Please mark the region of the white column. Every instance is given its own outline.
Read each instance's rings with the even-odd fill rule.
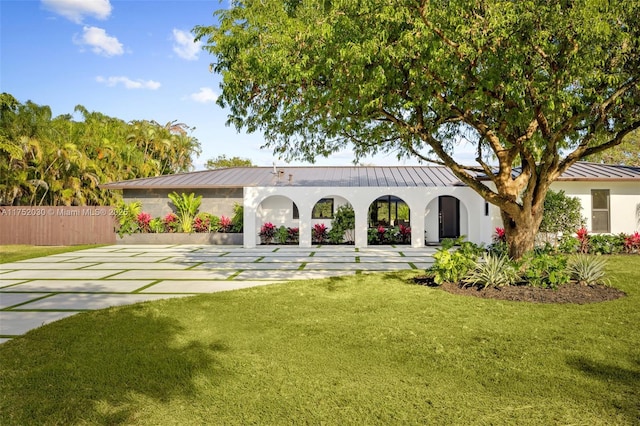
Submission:
[[[308,248],[312,246],[311,226],[312,210],[313,206],[309,206],[309,203],[305,203],[298,206],[299,216],[299,246],[302,247]]]
[[[367,247],[368,243],[368,205],[364,206],[360,205],[354,205],[355,221],[355,247],[360,248]]]
[[[244,188],[243,213],[243,246],[246,248],[256,248],[256,236],[258,231],[256,228],[256,221],[257,207],[254,201],[256,197],[251,188]]]
[[[424,235],[425,229],[425,217],[424,219],[425,212],[423,208],[421,212],[416,208],[412,208],[410,211],[411,240],[411,246],[417,248],[424,247],[425,243],[425,239]]]

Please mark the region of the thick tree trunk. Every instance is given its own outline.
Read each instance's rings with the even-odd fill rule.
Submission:
[[[527,252],[534,248],[535,240],[542,218],[542,210],[536,214],[529,214],[523,213],[513,216],[504,211],[500,211],[505,229],[506,240],[509,247],[509,254],[512,259],[519,259]]]

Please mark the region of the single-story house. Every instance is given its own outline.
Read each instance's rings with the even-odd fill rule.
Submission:
[[[270,222],[277,226],[295,227],[300,229],[299,245],[308,248],[312,243],[312,229],[318,222],[330,227],[332,214],[340,205],[351,204],[355,213],[355,247],[367,246],[367,234],[370,227],[407,225],[411,227],[411,246],[417,247],[449,237],[466,236],[468,240],[478,243],[490,243],[496,227],[502,226],[499,210],[461,182],[448,168],[437,166],[362,166],[340,167],[286,167],[256,167],[217,169],[131,180],[100,185],[105,189],[123,190],[124,202],[140,201],[145,211],[156,217],[172,211],[168,194],[174,191],[178,193],[195,193],[203,196],[200,210],[219,216],[231,216],[234,203],[244,205],[244,247],[251,248],[260,243],[258,233],[263,223]],[[580,198],[587,229],[594,233],[631,233],[640,230],[640,168],[580,162],[573,166],[552,185],[553,190],[564,190],[567,195]]]

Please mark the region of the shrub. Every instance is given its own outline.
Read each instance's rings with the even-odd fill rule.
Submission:
[[[119,202],[116,208],[116,217],[119,223],[119,226],[117,232],[120,237],[126,234],[131,234],[139,231],[137,219],[138,214],[141,212],[142,204],[138,201],[134,201],[129,203]]]
[[[327,238],[330,243],[335,244],[339,244],[343,242],[344,234],[343,230],[339,228],[335,227],[333,227],[328,231],[327,236]]]
[[[242,204],[235,203],[233,209],[233,215],[231,219],[231,227],[230,232],[238,233],[243,232],[244,209]]]
[[[567,234],[571,233],[576,229],[583,226],[584,220],[581,213],[581,204],[578,197],[568,197],[563,190],[557,192],[549,190],[545,197],[543,218],[539,230],[540,234],[545,234],[553,237],[552,241],[555,248],[558,241],[558,236],[560,233]]]
[[[434,276],[434,283],[441,284],[445,282],[459,283],[475,265],[479,256],[483,250],[480,246],[470,242],[460,242],[461,238],[456,240],[443,240],[442,247],[438,249],[433,256],[435,261],[433,265],[427,269],[427,274]],[[454,249],[455,243],[460,243],[460,248]]]
[[[275,243],[278,244],[286,244],[289,236],[288,230],[285,226],[281,226],[275,230],[274,239]]]
[[[150,232],[155,233],[161,233],[165,232],[165,225],[163,221],[163,219],[158,217],[159,218],[154,218],[149,222],[149,226]]]
[[[276,227],[272,223],[268,222],[264,224],[263,224],[260,230],[259,235],[261,239],[262,244],[270,244],[272,241],[275,235],[276,231]]]
[[[569,259],[567,268],[571,278],[581,284],[586,285],[596,285],[598,284],[609,285],[608,281],[605,277],[605,272],[606,260],[602,257],[596,257],[583,254],[577,254]]]
[[[624,237],[620,235],[615,235],[597,234],[589,237],[588,242],[588,253],[593,254],[614,254],[621,253],[624,249]]]
[[[348,243],[354,242],[355,238],[355,213],[352,206],[349,203],[338,207],[335,212],[331,225],[331,231],[329,231],[329,238],[331,242],[338,244],[344,240]]]
[[[368,228],[367,237],[368,244],[371,245],[378,243],[379,243],[378,237],[378,233],[376,228]]]
[[[512,285],[519,279],[519,275],[515,266],[508,256],[504,255],[495,255],[484,253],[481,261],[477,261],[474,267],[463,279],[465,283],[478,286],[483,289],[488,286],[497,287]]]
[[[316,224],[315,224],[312,230],[312,235],[313,241],[319,244],[321,244],[326,240],[328,231],[326,226],[322,223],[318,223]]]
[[[507,243],[502,241],[495,241],[487,247],[487,252],[492,255],[500,257],[501,256],[508,256],[509,249]]]
[[[179,219],[183,233],[189,233],[193,232],[193,221],[201,204],[202,196],[198,196],[196,197],[194,193],[186,194],[183,193],[179,195],[175,192],[171,192],[168,196],[172,202],[176,209],[176,213]]]
[[[576,253],[580,250],[581,246],[581,242],[575,237],[571,235],[563,235],[559,242],[558,249],[561,253],[572,254]]]
[[[521,269],[523,270],[522,275],[527,281],[529,285],[536,287],[556,289],[560,285],[565,284],[570,281],[570,276],[567,270],[567,257],[563,255],[555,254],[529,252],[523,257],[523,261]]]

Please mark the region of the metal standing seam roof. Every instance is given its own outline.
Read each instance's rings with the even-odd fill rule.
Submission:
[[[275,174],[273,167],[241,167],[201,171],[130,180],[99,185],[104,189],[130,189],[217,188],[266,187],[282,186],[299,187],[437,187],[464,186],[456,176],[445,166],[354,166],[334,167],[314,166],[304,167],[280,167]],[[640,167],[620,166],[581,162],[575,164],[557,180],[561,181],[640,181]]]

